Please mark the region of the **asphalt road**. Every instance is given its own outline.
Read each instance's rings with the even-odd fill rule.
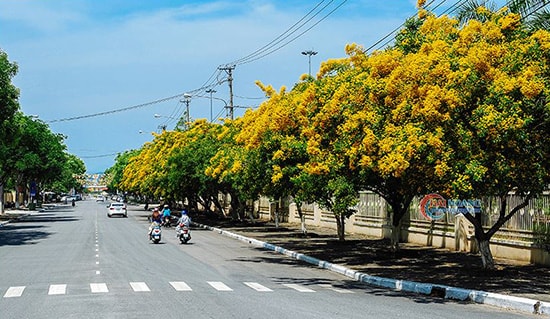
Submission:
[[[366,286],[334,273],[304,264],[273,252],[262,250],[207,230],[192,229],[192,242],[186,245],[179,244],[172,229],[164,229],[161,244],[151,244],[146,236],[148,226],[144,210],[130,207],[128,218],[107,218],[106,204],[80,200],[76,207],[38,213],[0,227],[0,318],[275,318],[515,318],[539,318],[533,315],[521,314],[476,304],[463,304],[452,301],[417,295],[410,295]]]

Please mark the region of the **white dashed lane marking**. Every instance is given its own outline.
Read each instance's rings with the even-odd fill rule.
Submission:
[[[315,291],[309,288],[296,284],[283,284],[283,286],[293,289],[300,292],[315,292]]]
[[[226,285],[222,282],[210,282],[209,280],[208,284],[212,286],[215,289],[219,291],[233,291],[233,289],[232,289]]]
[[[24,286],[17,286],[15,287],[10,287],[6,292],[4,295],[4,298],[19,297],[22,295],[26,287]]]
[[[177,291],[192,291],[192,289],[184,282],[170,282],[170,285]]]
[[[131,286],[134,292],[149,292],[150,290],[146,283],[144,282],[130,282],[130,286]]]
[[[66,289],[67,285],[65,284],[59,284],[57,285],[50,285],[48,293],[48,295],[62,295],[66,294]]]
[[[252,282],[244,282],[245,285],[259,292],[269,292],[274,291],[258,283]]]
[[[106,284],[104,283],[92,283],[90,284],[91,292],[94,293],[108,293],[109,291]]]
[[[67,284],[51,284],[47,292],[48,295],[67,295],[68,294]],[[21,297],[24,293],[27,286],[13,286],[8,288],[3,297],[8,298]],[[128,291],[139,292],[151,292],[150,287],[144,282],[129,282],[129,287]],[[229,292],[234,290],[221,281],[207,281],[208,286],[220,292]],[[95,294],[106,293],[110,292],[106,283],[90,283],[89,285],[91,293]],[[194,291],[186,282],[180,281],[172,281],[168,283],[174,290],[179,292],[184,291]],[[257,292],[273,292],[274,290],[256,282],[243,282],[244,285]],[[315,286],[326,291],[332,291],[338,293],[354,293],[353,291],[336,287],[330,284],[320,284]],[[283,287],[289,288],[302,293],[306,293],[317,292],[309,287],[298,284],[282,284]],[[81,289],[77,288],[73,291],[80,291]]]
[[[340,293],[353,293],[353,291],[345,289],[335,287],[329,284],[319,284],[320,287],[334,291]]]

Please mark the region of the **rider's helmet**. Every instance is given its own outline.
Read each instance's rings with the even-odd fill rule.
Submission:
[[[164,208],[168,208],[170,206],[166,204],[165,203]]]
[[[186,215],[187,214],[187,210],[185,209],[181,211],[182,216],[183,215]]]

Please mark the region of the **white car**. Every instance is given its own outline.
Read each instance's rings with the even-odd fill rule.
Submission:
[[[101,202],[99,201],[104,202],[105,200],[106,199],[102,196],[100,195],[96,197],[96,202]]]
[[[114,216],[115,215],[119,215],[126,218],[127,216],[127,209],[126,204],[117,202],[115,202],[110,204],[109,203],[107,215],[109,218]]]

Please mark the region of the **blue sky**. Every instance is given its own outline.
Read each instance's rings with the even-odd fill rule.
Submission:
[[[415,0],[376,1],[372,0],[356,1],[190,1],[146,0],[0,0],[0,46],[19,67],[19,72],[12,82],[21,90],[20,103],[24,114],[35,115],[50,125],[52,131],[66,135],[68,151],[83,159],[90,173],[102,172],[114,164],[116,153],[141,147],[162,124],[172,129],[185,108],[179,97],[121,112],[109,112],[191,92],[190,118],[210,118],[210,100],[204,90],[197,90],[207,83],[219,84],[213,86],[212,114],[216,117],[225,117],[224,104],[229,98],[228,83],[223,81],[223,72],[217,73],[217,67],[245,57],[276,39],[318,5],[317,9],[328,6],[270,53],[244,64],[237,64],[233,73],[234,96],[235,115],[240,116],[246,107],[255,107],[263,101],[263,94],[255,84],[256,79],[279,89],[283,85],[291,88],[308,69],[308,57],[300,53],[305,50],[313,50],[319,53],[311,58],[312,73],[316,73],[322,61],[343,56],[346,43],[358,43],[368,48],[416,13]],[[103,113],[109,114],[72,120],[65,119]]]

